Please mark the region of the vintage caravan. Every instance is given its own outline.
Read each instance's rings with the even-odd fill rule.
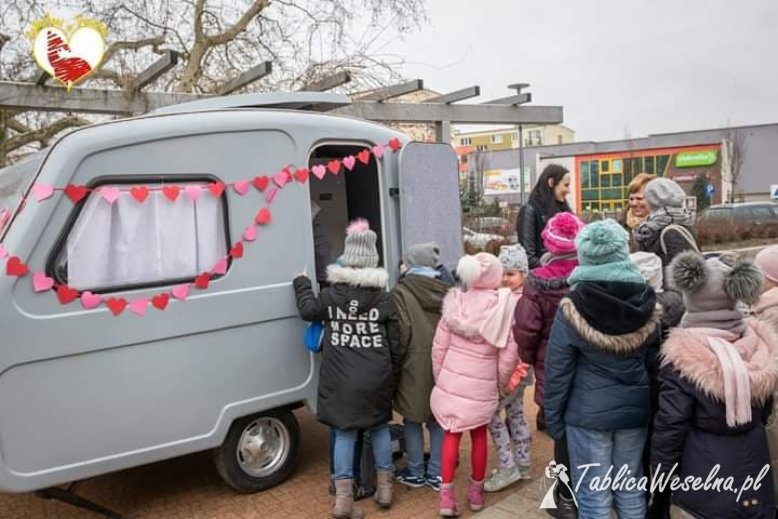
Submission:
[[[232,96],[175,106],[140,117],[93,125],[70,133],[46,149],[0,171],[0,210],[6,209],[0,241],[0,491],[24,493],[193,452],[214,448],[217,470],[230,485],[245,492],[263,490],[283,481],[292,471],[300,436],[293,410],[304,406],[315,412],[318,358],[303,347],[304,324],[297,315],[290,281],[301,271],[315,272],[310,201],[321,207],[320,217],[327,228],[333,257],[342,250],[344,229],[349,218],[366,217],[378,234],[382,265],[395,277],[403,244],[437,239],[449,265],[461,252],[457,165],[450,145],[414,143],[392,129],[360,119],[330,115],[309,109],[319,104],[348,104],[345,95],[299,93]]]

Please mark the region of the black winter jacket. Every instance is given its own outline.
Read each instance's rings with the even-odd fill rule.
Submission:
[[[689,250],[693,250],[695,246],[699,248],[692,228],[678,224],[673,224],[684,228],[690,232],[695,239],[695,243],[690,243],[686,237],[680,232],[672,228],[666,231],[664,237],[666,252],[663,250],[660,239],[662,230],[657,231],[647,239],[638,243],[639,250],[656,254],[660,257],[663,267],[668,267],[674,258],[682,252]],[[667,285],[667,279],[664,284]]]
[[[317,298],[313,293],[310,279],[301,276],[294,280],[298,310],[302,318],[308,321],[325,321],[318,395],[317,418],[324,424],[339,429],[370,429],[389,422],[392,416],[392,403],[400,366],[398,355],[399,333],[397,317],[389,294],[385,289],[389,277],[385,270],[368,268],[356,269],[331,265],[326,275],[330,286],[322,290]]]

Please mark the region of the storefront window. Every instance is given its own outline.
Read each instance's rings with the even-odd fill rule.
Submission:
[[[645,171],[648,173],[654,174],[655,172],[655,157],[651,156],[652,157],[645,157],[644,160]]]
[[[664,176],[670,157],[670,155],[661,155],[656,157],[656,175]]]
[[[614,174],[612,177],[612,186],[615,187],[621,187],[623,184],[623,179],[621,174]]]
[[[590,186],[590,174],[589,161],[581,161],[581,187],[585,189]]]
[[[591,187],[599,187],[599,162],[595,160],[590,163],[591,164],[590,169],[591,167],[590,174],[590,183]]]
[[[600,168],[602,173],[605,173],[609,172],[610,166],[610,164],[608,160],[604,160],[600,162]]]

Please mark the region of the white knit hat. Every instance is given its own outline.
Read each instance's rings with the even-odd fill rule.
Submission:
[[[352,222],[346,230],[346,234],[344,252],[341,258],[343,265],[348,267],[365,268],[373,268],[377,267],[379,259],[376,247],[377,234],[369,228],[369,223],[363,219],[359,219]]]

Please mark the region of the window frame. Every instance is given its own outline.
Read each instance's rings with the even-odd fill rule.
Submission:
[[[165,174],[161,175],[130,175],[102,176],[94,178],[85,186],[92,191],[106,185],[129,186],[155,186],[159,184],[181,185],[192,183],[208,183],[219,182],[224,184],[223,180],[214,175],[208,174]],[[93,191],[89,195],[80,200],[71,211],[63,227],[48,254],[45,264],[45,274],[59,284],[67,285],[68,281],[57,269],[59,257],[65,252],[67,241],[90,195],[101,196]],[[110,294],[120,292],[166,287],[193,282],[197,275],[159,281],[102,287],[87,288],[79,289],[80,292],[89,291],[96,294]],[[224,229],[225,235],[225,252],[227,256],[227,272],[232,267],[233,258],[228,255],[232,245],[230,233],[227,187],[225,183],[225,189],[221,196]],[[211,273],[211,281],[215,280],[227,275]]]

